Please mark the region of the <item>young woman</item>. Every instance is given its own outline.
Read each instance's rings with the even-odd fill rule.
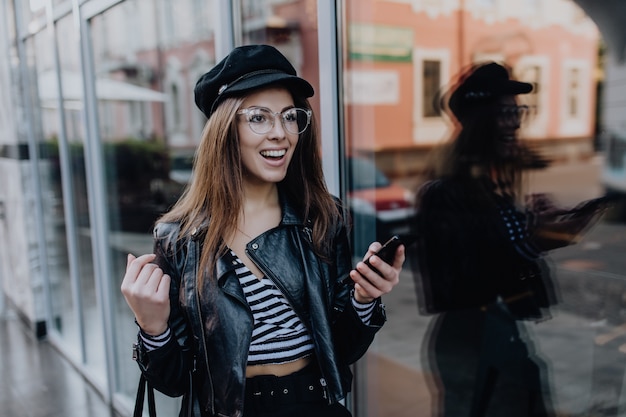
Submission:
[[[340,403],[350,389],[352,375],[348,367],[363,355],[386,319],[380,297],[397,285],[405,248],[400,247],[391,266],[375,256],[370,262],[380,275],[360,261],[353,270],[342,206],[325,188],[314,116],[307,99],[314,94],[311,85],[299,76],[285,57],[272,46],[256,45],[235,48],[227,57],[199,79],[195,89],[196,104],[208,119],[196,156],[192,182],[177,204],[155,225],[155,253],[136,257],[130,255],[121,289],[140,327],[136,355],[142,373],[155,388],[169,396],[184,396],[180,416],[347,416],[351,414]],[[381,246],[377,241],[369,246],[368,257]],[[350,275],[349,285],[342,282]]]
[[[534,353],[532,342],[524,336],[522,320],[545,319],[549,305],[555,302],[553,286],[543,256],[545,251],[569,244],[601,211],[601,205],[574,216],[565,216],[567,210],[558,209],[543,195],[531,196],[524,205],[521,178],[524,169],[545,166],[545,161],[535,155],[517,139],[517,132],[528,108],[518,104],[517,95],[529,93],[533,85],[510,79],[507,68],[495,63],[486,63],[470,68],[446,97],[450,115],[457,123],[457,131],[432,165],[432,178],[420,189],[417,228],[418,241],[416,257],[420,272],[419,288],[423,288],[422,311],[439,314],[432,321],[425,344],[429,366],[436,380],[438,403],[435,408],[434,416],[545,416],[553,414],[544,373],[544,364]]]

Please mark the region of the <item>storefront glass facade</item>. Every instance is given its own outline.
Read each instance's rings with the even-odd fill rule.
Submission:
[[[0,131],[4,133],[0,170],[20,180],[0,188],[2,273],[5,295],[40,335],[46,334],[117,409],[130,415],[139,373],[129,356],[137,328],[119,290],[128,254],[151,253],[153,222],[177,200],[191,176],[191,160],[206,120],[193,103],[194,82],[236,44],[267,43],[278,47],[317,91],[311,102],[320,119],[324,165],[330,190],[346,202],[353,220],[351,236],[355,261],[361,259],[370,242],[408,231],[415,214],[414,195],[421,184],[427,154],[448,136],[451,123],[434,103],[462,67],[487,59],[507,62],[516,76],[536,86],[526,99],[534,114],[520,132],[555,162],[549,170],[528,172],[526,192],[549,192],[567,207],[602,193],[602,153],[596,142],[601,38],[596,27],[574,3],[564,0],[519,2],[399,0],[239,0],[235,1],[177,0],[3,0],[2,35],[8,40],[0,83],[7,93],[1,102]],[[626,238],[618,213],[611,213],[578,244],[550,254],[561,298],[546,323],[519,323],[546,364],[546,396],[563,415],[618,409],[622,404],[623,349],[624,266],[619,250]],[[354,391],[345,401],[355,416],[437,416],[442,392],[427,357],[433,319],[419,306],[419,276],[414,262],[408,260],[397,289],[385,299],[389,320],[364,358],[355,365]],[[157,395],[159,415],[176,415],[180,400]],[[6,286],[9,273],[17,278],[13,287]]]

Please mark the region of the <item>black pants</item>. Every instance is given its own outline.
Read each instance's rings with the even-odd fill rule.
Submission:
[[[268,375],[254,377],[246,379],[246,397],[244,405],[244,417],[351,417],[351,413],[341,404],[335,404],[329,405],[326,398],[326,394],[322,386],[318,369],[316,364],[312,363],[303,369],[287,376],[279,377]]]
[[[304,404],[299,404],[279,407],[275,410],[261,411],[244,409],[244,417],[352,417],[352,415],[345,407],[337,403],[332,405],[322,404],[318,405]]]
[[[437,417],[481,416],[486,417],[548,417],[553,415],[549,385],[546,379],[546,365],[534,352],[533,343],[520,330],[524,326],[499,306],[494,304],[485,311],[479,309],[454,311],[441,314],[433,323],[428,342],[430,365],[436,379],[438,401]]]

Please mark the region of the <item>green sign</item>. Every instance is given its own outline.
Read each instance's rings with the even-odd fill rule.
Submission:
[[[413,36],[413,30],[409,28],[403,28],[388,26],[355,23],[350,25],[349,32],[349,53],[350,59],[357,60],[370,60],[404,62],[412,62]]]

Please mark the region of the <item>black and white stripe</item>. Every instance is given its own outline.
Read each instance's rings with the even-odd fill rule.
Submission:
[[[171,336],[171,331],[169,327],[165,332],[160,335],[156,336],[152,336],[147,334],[141,330],[139,331],[139,335],[146,351],[151,351],[163,346],[168,342]]]
[[[238,265],[235,270],[254,318],[254,326],[248,359],[248,365],[277,364],[287,363],[311,355],[314,348],[313,342],[307,329],[288,302],[284,296],[271,280],[266,277],[259,279],[237,258]]]

